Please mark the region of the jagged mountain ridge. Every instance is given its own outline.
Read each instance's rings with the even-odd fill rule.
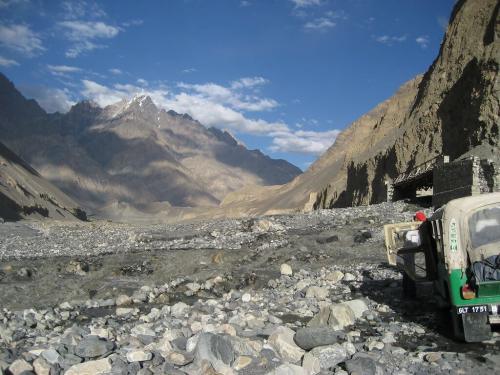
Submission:
[[[500,160],[499,135],[500,91],[498,85],[500,50],[499,11],[500,3],[495,0],[461,0],[456,3],[438,56],[424,76],[405,83],[396,94],[350,125],[340,134],[334,145],[303,174],[284,186],[268,188],[249,188],[228,195],[222,205],[243,212],[257,214],[284,212],[316,208],[343,207],[381,202],[386,199],[386,182],[395,179],[397,175],[439,155],[449,155],[452,160],[472,153]]]
[[[117,202],[124,202],[139,208],[161,201],[175,206],[216,206],[226,194],[247,185],[266,185],[286,183],[301,172],[298,168],[283,160],[274,160],[255,150],[249,150],[235,140],[229,133],[213,128],[208,129],[191,117],[160,109],[154,104],[150,97],[138,95],[131,100],[127,100],[102,108],[89,101],[78,102],[67,114],[47,114],[33,101],[26,100],[4,76],[0,76],[0,108],[9,108],[0,114],[0,128],[3,141],[30,163],[43,175],[86,207],[96,211],[115,206]],[[21,108],[32,105],[32,110],[22,114]],[[16,105],[2,105],[11,102]]]

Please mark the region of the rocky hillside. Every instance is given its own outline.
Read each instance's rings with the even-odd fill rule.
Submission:
[[[85,212],[79,208],[77,204],[53,185],[41,177],[37,171],[36,171],[0,142],[0,220],[18,220],[24,218],[38,218],[68,219],[73,220],[86,218]]]
[[[375,203],[386,199],[385,181],[393,179],[399,174],[438,155],[450,155],[451,161],[471,152],[494,158],[500,156],[499,137],[500,90],[498,84],[498,75],[500,54],[499,3],[495,0],[463,0],[456,3],[438,56],[426,73],[404,84],[395,95],[350,125],[338,138],[334,145],[302,175],[284,186],[263,190],[248,189],[228,196],[224,202],[224,206],[237,207],[241,211],[256,213],[269,213],[322,207],[326,208]],[[244,201],[252,201],[252,206],[247,205]],[[258,196],[267,196],[263,202]]]
[[[33,100],[26,100],[4,76],[0,76],[0,129],[3,141],[47,178],[83,205],[95,211],[113,211],[123,205],[146,211],[159,202],[164,206],[194,207],[199,206],[217,206],[226,194],[249,185],[270,185],[287,183],[302,171],[284,160],[273,160],[257,150],[249,150],[235,140],[229,133],[213,128],[208,129],[191,117],[159,109],[148,96],[139,96],[102,108],[88,101],[77,103],[67,114],[47,114]]]

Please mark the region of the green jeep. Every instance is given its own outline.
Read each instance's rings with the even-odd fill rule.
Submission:
[[[494,325],[500,325],[500,193],[485,194],[452,200],[433,214],[431,218],[422,223],[415,222],[391,224],[384,227],[388,261],[390,265],[397,265],[403,272],[403,285],[405,294],[414,294],[419,282],[431,281],[440,305],[449,309],[452,318],[454,335],[458,339],[473,342],[488,340],[491,336]],[[402,243],[405,233],[410,230],[418,230],[420,245],[412,246]]]

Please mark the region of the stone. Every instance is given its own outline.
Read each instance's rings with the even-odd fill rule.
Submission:
[[[268,375],[308,375],[308,374],[304,368],[296,365],[290,364],[283,364],[268,373]]]
[[[246,303],[250,302],[251,298],[251,295],[248,293],[246,293],[242,295],[241,300],[242,302]]]
[[[104,358],[99,360],[86,362],[72,366],[63,374],[65,375],[102,375],[110,373],[112,369],[112,367],[108,359]]]
[[[194,358],[193,355],[183,352],[176,351],[169,353],[167,357],[167,361],[177,366],[184,366],[192,362]]]
[[[442,357],[441,353],[435,352],[430,352],[424,356],[425,361],[431,363],[436,362],[442,358]]]
[[[345,362],[345,367],[350,375],[376,375],[383,374],[383,370],[379,367],[374,359],[361,353],[355,355],[350,359]]]
[[[135,315],[139,310],[134,308],[129,308],[120,307],[116,308],[116,315],[120,317],[123,316],[131,315]]]
[[[343,279],[345,281],[352,281],[356,280],[356,278],[353,274],[349,273],[345,273]]]
[[[182,302],[179,302],[177,303],[171,307],[171,315],[177,318],[183,318],[185,315],[189,310],[189,306],[186,304]]]
[[[87,336],[79,342],[75,349],[75,354],[82,358],[94,358],[102,356],[110,352],[114,348],[114,344],[111,342],[106,340],[100,339],[96,336]]]
[[[231,366],[235,359],[235,354],[230,340],[228,336],[214,334],[212,333],[201,333],[198,340],[195,351],[195,358],[197,363],[200,364],[204,359],[211,363],[213,367],[217,370],[230,366]]]
[[[308,322],[307,326],[310,327],[326,327],[328,326],[328,322],[330,315],[330,310],[329,306],[325,306],[327,307],[322,307],[318,313]]]
[[[341,304],[348,306],[353,312],[356,319],[357,319],[361,318],[364,312],[369,310],[369,309],[365,301],[361,299],[355,299],[357,300],[352,300],[344,302]]]
[[[294,342],[294,338],[295,332],[289,328],[284,326],[279,326],[269,337],[268,342],[285,361],[295,363],[300,361],[305,351],[301,348]]]
[[[304,355],[302,363],[302,366],[308,375],[315,375],[319,373],[320,373],[321,369],[320,360],[312,354],[309,352]]]
[[[281,265],[280,270],[281,275],[284,275],[289,276],[293,275],[293,271],[290,265],[289,265],[285,263]]]
[[[334,304],[330,306],[330,315],[328,319],[328,326],[332,327],[333,329],[340,330],[355,323],[355,316],[353,310],[348,306],[344,304]]]
[[[128,352],[127,351],[126,357],[128,362],[132,363],[133,362],[142,362],[147,361],[152,359],[152,353],[147,351],[141,350],[132,350]]]
[[[312,286],[307,289],[306,294],[306,298],[313,298],[319,300],[323,300],[327,299],[329,295],[329,291],[328,289],[316,286]]]
[[[338,364],[346,360],[347,356],[347,353],[344,347],[338,344],[317,347],[308,352],[313,356],[319,359],[320,367],[322,369],[327,369],[335,367]]]
[[[41,355],[48,363],[54,365],[54,364],[58,364],[62,362],[62,358],[58,352],[55,349],[51,348],[42,352]]]
[[[338,270],[336,270],[326,275],[326,280],[336,283],[342,280],[344,276],[344,273]]]
[[[41,358],[37,358],[33,363],[33,367],[34,371],[37,375],[50,375],[51,367],[45,360]]]
[[[305,350],[309,350],[315,347],[319,346],[323,346],[333,344],[338,342],[340,338],[344,338],[345,336],[344,332],[340,331],[336,331],[329,328],[304,327],[299,329],[295,334],[294,339],[295,343],[301,348]]]
[[[252,358],[247,356],[241,356],[237,357],[233,364],[233,368],[237,371],[241,370],[246,367],[252,362]]]
[[[117,307],[127,306],[132,304],[133,303],[132,298],[127,295],[123,294],[117,297],[115,302]]]
[[[26,361],[23,359],[17,359],[10,365],[8,369],[11,375],[20,375],[24,372],[29,372],[33,371],[33,367]]]
[[[332,236],[320,238],[315,241],[319,244],[327,244],[332,242],[336,242],[340,240],[339,239],[338,235],[332,235]]]

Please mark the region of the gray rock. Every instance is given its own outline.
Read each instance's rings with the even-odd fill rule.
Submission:
[[[55,350],[55,349],[51,348],[47,350],[46,350],[41,353],[41,355],[48,363],[53,365],[56,364],[60,364],[63,360],[59,353]]]
[[[349,307],[350,307],[353,312],[356,319],[357,319],[361,318],[364,312],[369,310],[367,305],[365,301],[361,299],[355,299],[357,300],[352,300],[344,302],[342,303],[345,305]]]
[[[95,375],[108,374],[112,370],[112,366],[107,358],[94,361],[90,361],[75,365],[69,368],[65,373],[65,375]]]
[[[213,365],[215,369],[222,367],[231,366],[235,359],[235,353],[231,344],[229,337],[221,335],[217,335],[212,333],[201,333],[198,340],[195,351],[195,359],[197,364],[201,364],[202,360],[207,360]]]
[[[319,359],[321,369],[329,369],[334,367],[338,364],[346,360],[347,356],[346,349],[342,346],[338,344],[333,345],[316,347],[310,351],[310,354]]]
[[[268,342],[277,352],[285,361],[293,363],[300,361],[304,353],[304,350],[298,346],[294,341],[295,332],[289,328],[284,326],[280,326],[269,336]]]
[[[345,338],[345,333],[342,331],[336,331],[332,329],[328,328],[305,327],[298,330],[297,331],[294,338],[295,343],[301,348],[305,350],[309,350],[315,347],[329,345],[336,343],[340,340],[339,339]]]
[[[345,366],[350,375],[383,375],[383,370],[377,363],[374,359],[369,356],[362,353],[357,353],[359,354],[355,354],[353,358],[346,361]]]
[[[11,375],[20,375],[24,372],[29,372],[33,371],[33,367],[26,361],[22,359],[17,359],[10,365],[8,369]]]
[[[75,354],[82,358],[96,358],[104,355],[110,352],[114,348],[114,344],[111,342],[106,340],[100,339],[96,336],[87,336],[79,342],[75,349]]]
[[[126,357],[128,362],[142,362],[147,361],[152,359],[152,353],[147,351],[141,350],[134,350],[127,352]]]

